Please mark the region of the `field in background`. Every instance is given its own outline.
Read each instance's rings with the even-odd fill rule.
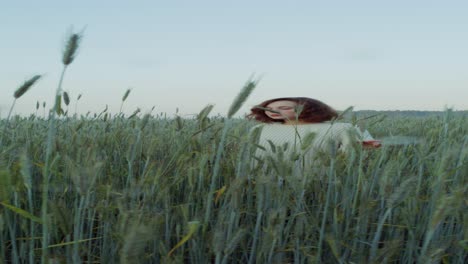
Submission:
[[[468,116],[462,112],[447,111],[440,115],[388,115],[370,112],[362,116],[343,112],[344,118],[367,129],[375,138],[383,140],[383,148],[370,150],[357,146],[347,155],[331,152],[321,156],[320,168],[295,168],[292,162],[278,162],[273,159],[259,161],[259,166],[266,162],[266,170],[251,165],[256,148],[255,133],[248,133],[254,123],[232,118],[258,83],[252,77],[234,100],[225,118],[208,116],[213,106],[206,106],[195,119],[167,118],[162,115],[140,115],[139,109],[129,116],[104,112],[78,117],[68,113],[71,100],[62,87],[65,73],[74,59],[82,36],[78,33],[71,33],[65,46],[62,59],[63,68],[52,107],[37,103],[36,114],[26,118],[11,116],[17,99],[26,93],[42,76],[37,75],[23,83],[13,94],[13,102],[6,119],[0,122],[0,263],[358,263],[462,263],[467,257],[467,174]],[[128,89],[122,99],[122,106],[129,93]],[[281,146],[275,149],[281,157]]]
[[[319,171],[301,171],[298,178],[285,163],[277,170],[262,171],[249,166],[255,147],[247,131],[253,124],[244,120],[233,119],[227,131],[225,143],[220,141],[227,119],[208,118],[205,113],[194,119],[165,119],[161,117],[97,117],[87,119],[59,118],[54,139],[47,194],[44,196],[44,171],[49,121],[35,117],[10,119],[0,152],[0,258],[12,263],[36,263],[44,252],[56,263],[86,262],[91,263],[312,263],[321,261],[325,263],[412,263],[416,261],[423,263],[462,263],[466,256],[466,203],[468,118],[447,111],[443,117],[409,118],[388,118],[373,123],[378,117],[364,120],[369,130],[377,138],[397,135],[420,139],[419,144],[408,142],[394,143],[375,150],[364,150],[358,146],[350,155],[324,157],[323,166]],[[47,250],[43,252],[43,217],[40,209],[45,198],[47,205]],[[221,143],[223,151],[219,160],[219,172],[215,172],[216,155]]]

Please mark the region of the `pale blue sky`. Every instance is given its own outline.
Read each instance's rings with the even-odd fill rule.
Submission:
[[[391,1],[364,0],[342,1],[327,0],[317,1],[204,1],[72,1],[37,1],[28,3],[17,1],[0,1],[0,67],[1,115],[5,116],[13,98],[12,93],[27,78],[42,72],[46,76],[29,92],[17,102],[16,113],[27,114],[34,112],[36,101],[46,101],[51,104],[61,68],[61,53],[64,40],[71,26],[76,30],[85,29],[82,45],[76,60],[70,67],[63,86],[74,99],[79,93],[84,94],[78,106],[79,112],[99,112],[107,104],[112,111],[118,111],[122,96],[127,88],[134,88],[124,108],[128,113],[140,107],[144,112],[156,106],[154,113],[163,112],[173,116],[177,107],[182,115],[198,113],[206,104],[215,104],[214,112],[224,114],[235,96],[252,72],[263,76],[258,86],[239,113],[244,114],[254,105],[270,98],[289,96],[304,96],[319,99],[338,109],[354,106],[358,110],[368,109],[383,110],[443,110],[446,105],[462,111],[468,108],[468,1],[395,0]]]

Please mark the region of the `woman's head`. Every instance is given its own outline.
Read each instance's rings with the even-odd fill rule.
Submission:
[[[296,113],[299,113],[298,120],[307,123],[318,123],[328,121],[339,116],[333,108],[318,100],[305,97],[284,97],[282,98],[270,99],[252,108],[248,118],[252,118],[258,121],[266,123],[284,123],[288,120],[296,120]]]

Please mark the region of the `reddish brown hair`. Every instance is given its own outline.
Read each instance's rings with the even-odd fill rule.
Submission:
[[[298,115],[298,120],[309,123],[318,123],[332,120],[334,118],[338,117],[338,113],[333,108],[322,102],[318,100],[310,98],[304,97],[284,97],[282,98],[278,98],[267,100],[256,106],[251,109],[251,113],[247,117],[247,118],[256,120],[265,123],[284,123],[284,120],[276,120],[272,119],[266,115],[264,110],[258,107],[266,108],[266,106],[273,102],[278,101],[293,101],[299,105],[303,105],[303,109],[299,116]]]

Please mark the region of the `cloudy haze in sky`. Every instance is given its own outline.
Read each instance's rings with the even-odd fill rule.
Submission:
[[[1,116],[5,116],[12,102],[14,90],[26,79],[36,74],[44,74],[44,78],[17,102],[15,113],[27,115],[34,112],[37,100],[51,105],[61,70],[61,51],[68,32],[84,30],[82,44],[78,56],[68,70],[63,87],[71,96],[73,113],[77,94],[83,94],[78,106],[79,113],[100,112],[107,104],[112,112],[118,112],[123,94],[129,88],[133,89],[123,109],[129,114],[139,107],[145,112],[155,106],[155,113],[164,112],[172,116],[178,107],[181,115],[195,114],[208,104],[215,104],[214,113],[225,114],[231,102],[245,82],[254,73],[262,79],[237,116],[242,116],[254,105],[270,98],[292,96],[304,96],[318,99],[340,110],[353,106],[358,110],[444,110],[445,106],[460,110],[468,110],[468,1],[403,0],[385,1],[366,0],[278,1],[204,1],[86,1],[72,2],[64,1],[5,1],[0,7],[0,93]]]

